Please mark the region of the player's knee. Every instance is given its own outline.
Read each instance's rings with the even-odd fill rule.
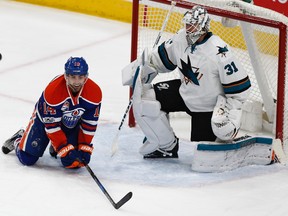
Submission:
[[[30,166],[35,164],[38,161],[39,157],[32,155],[18,148],[16,148],[16,154],[20,162],[24,165]]]

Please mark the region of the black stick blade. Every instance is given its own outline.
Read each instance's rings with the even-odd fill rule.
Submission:
[[[114,205],[115,209],[118,209],[132,198],[132,194],[133,196],[132,192],[130,192],[124,196],[119,202]]]

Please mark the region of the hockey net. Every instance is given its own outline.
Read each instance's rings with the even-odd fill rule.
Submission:
[[[165,29],[158,44],[168,39],[181,28],[183,27],[182,20],[184,13],[196,4],[205,6],[210,16],[211,20],[210,30],[215,34],[218,35],[232,47],[234,53],[241,62],[248,73],[252,84],[252,89],[248,100],[262,103],[263,121],[262,131],[267,131],[283,141],[284,151],[288,154],[288,106],[287,104],[288,94],[285,88],[288,79],[286,72],[288,68],[287,59],[287,32],[288,18],[282,14],[247,3],[240,0],[196,0],[184,0],[176,2]],[[152,49],[167,14],[171,7],[171,0],[133,0],[133,7],[132,36],[131,60],[136,59],[142,52],[144,48]],[[154,82],[171,79],[179,77],[177,69],[175,72],[163,74],[156,78]],[[132,110],[129,115],[129,125],[134,127],[135,123]]]

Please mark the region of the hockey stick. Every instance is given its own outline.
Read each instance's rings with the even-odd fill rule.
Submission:
[[[111,148],[112,154],[111,152],[111,157],[115,156],[114,155],[118,150],[118,139],[120,132],[122,128],[122,126],[125,120],[127,115],[129,112],[131,108],[133,103],[132,96],[131,97],[129,101],[129,103],[122,118],[121,122],[118,128],[117,133],[113,140],[112,145],[112,150]]]
[[[116,152],[117,152],[118,148],[118,140],[119,134],[122,128],[122,126],[126,118],[126,117],[130,110],[132,106],[133,102],[133,95],[132,95],[129,101],[129,103],[122,118],[121,122],[116,135],[113,140],[112,145],[111,151],[112,151],[111,157],[113,157]],[[156,46],[159,42],[165,29],[168,22],[170,16],[176,3],[175,1],[171,1],[171,6],[168,12],[162,25],[161,29],[158,34],[154,44],[153,47],[154,49]],[[143,61],[142,62],[143,64]]]
[[[132,196],[132,192],[127,193],[119,202],[115,203],[114,201],[106,190],[104,186],[101,183],[97,177],[89,166],[88,163],[85,167],[91,176],[97,184],[101,190],[105,195],[110,202],[116,210],[117,209],[118,209],[128,201],[130,200]]]

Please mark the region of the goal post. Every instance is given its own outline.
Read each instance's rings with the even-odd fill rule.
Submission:
[[[203,5],[207,10],[211,19],[211,25],[210,30],[215,34],[219,36],[232,47],[233,52],[243,65],[250,77],[252,89],[248,100],[260,102],[263,106],[263,130],[267,130],[277,138],[280,138],[283,142],[287,154],[288,152],[288,120],[288,94],[285,89],[288,78],[286,74],[288,70],[287,57],[287,32],[288,18],[285,16],[274,11],[238,0],[174,0],[176,3],[167,25],[163,33],[159,44],[168,39],[180,29],[184,26],[181,21],[184,13],[195,5]],[[146,47],[151,51],[155,40],[171,4],[171,0],[133,0],[132,36],[131,45],[131,62],[138,57]],[[177,78],[179,73],[176,69],[174,72],[162,74],[157,77],[156,81],[166,79]],[[135,126],[132,108],[129,117],[129,126]]]

